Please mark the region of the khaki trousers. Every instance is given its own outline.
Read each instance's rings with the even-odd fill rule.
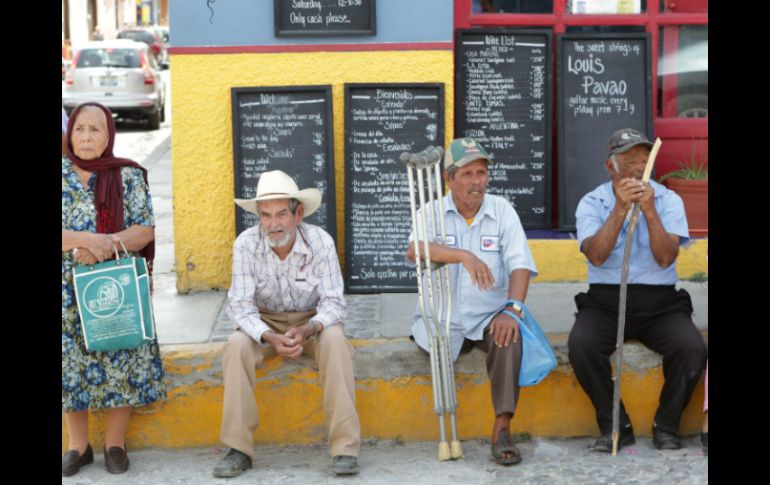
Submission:
[[[343,455],[360,456],[360,424],[355,405],[355,389],[353,367],[353,347],[346,339],[341,325],[334,325],[323,330],[316,339],[305,341],[303,355],[313,355],[319,371],[323,394],[323,407],[326,424],[329,434],[328,443],[332,456]],[[267,359],[278,355],[272,346],[263,347],[242,331],[236,330],[230,337],[223,354],[224,394],[223,410],[220,439],[226,445],[250,456],[252,460],[256,458],[253,446],[253,435],[259,423],[257,406],[254,391],[256,380],[255,369]],[[277,333],[284,333],[289,329],[306,323],[317,312],[270,312],[260,309],[260,318]]]

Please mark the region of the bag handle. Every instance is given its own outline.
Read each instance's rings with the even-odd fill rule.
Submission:
[[[123,241],[121,241],[123,240],[118,238],[118,240],[123,250],[123,256],[125,257],[129,257],[129,254]],[[115,250],[116,256],[116,260],[119,259],[119,256],[117,248],[113,242],[113,247]]]
[[[124,243],[121,239],[118,239],[119,242],[123,250],[124,256],[125,257],[129,257],[129,254],[126,247]],[[115,261],[118,261],[120,258],[119,250],[118,249],[114,242],[112,244],[115,255]],[[73,254],[77,251],[78,247],[73,249]],[[91,265],[87,265],[91,268],[93,268],[93,267],[92,263]]]
[[[123,250],[123,257],[125,258],[129,257],[129,254],[127,250],[125,245],[121,239],[118,239],[119,242]],[[120,258],[119,250],[118,249],[114,242],[112,243],[115,254],[115,261],[118,261]]]
[[[115,253],[115,257],[116,261],[120,259],[118,250],[114,243],[113,244],[113,249]]]

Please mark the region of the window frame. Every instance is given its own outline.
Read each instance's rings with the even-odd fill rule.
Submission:
[[[454,0],[454,29],[461,29],[480,27],[551,27],[554,35],[565,34],[567,26],[590,26],[599,25],[622,26],[643,26],[651,36],[653,109],[653,116],[656,134],[662,137],[680,138],[687,137],[708,138],[708,118],[683,118],[658,115],[658,71],[660,28],[687,25],[708,25],[708,13],[688,13],[666,12],[657,0],[648,0],[646,12],[637,14],[603,15],[591,14],[570,14],[566,12],[567,0],[553,0],[554,12],[546,14],[502,14],[486,13],[476,14],[472,12],[472,0]],[[665,100],[672,99],[676,104],[676,97],[671,98],[671,90],[676,88],[674,79],[663,79],[663,87],[668,94]],[[667,39],[664,54],[676,49],[678,43]],[[661,112],[667,114],[673,112],[669,106],[662,106]],[[708,0],[702,0],[707,7]]]

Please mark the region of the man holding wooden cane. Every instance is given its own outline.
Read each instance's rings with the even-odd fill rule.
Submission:
[[[642,133],[626,127],[613,133],[609,140],[605,165],[611,179],[583,197],[576,211],[578,238],[581,252],[587,257],[589,290],[575,296],[577,310],[575,323],[569,337],[569,358],[579,382],[593,403],[601,435],[594,445],[594,451],[612,452],[612,434],[613,385],[609,358],[616,348],[621,267],[631,208],[637,202],[641,211],[636,231],[632,236],[628,281],[625,332],[625,340],[636,339],[652,350],[663,355],[663,371],[665,379],[653,425],[653,443],[656,449],[677,449],[681,447],[677,434],[682,413],[688,403],[705,364],[704,340],[690,318],[693,310],[690,296],[684,289],[676,290],[676,260],[680,247],[690,240],[682,198],[655,182],[641,182],[652,144]],[[635,443],[635,439],[630,419],[620,401],[618,449]]]

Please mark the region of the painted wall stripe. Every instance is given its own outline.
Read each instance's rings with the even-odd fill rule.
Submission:
[[[256,46],[227,46],[205,47],[171,47],[168,51],[170,55],[230,54],[249,53],[279,53],[302,52],[317,52],[330,51],[334,52],[355,51],[394,51],[407,50],[411,51],[424,50],[453,50],[453,42],[427,42],[425,43],[391,43],[369,44],[330,44],[296,45]]]

